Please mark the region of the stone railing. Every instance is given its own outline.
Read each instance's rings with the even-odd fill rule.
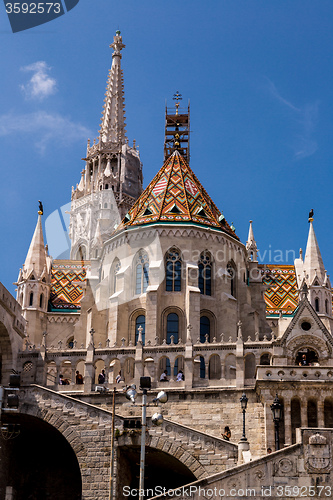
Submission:
[[[294,366],[291,365],[287,366],[258,366],[256,373],[256,380],[261,381],[271,380],[278,381],[322,381],[333,380],[333,367],[325,366]]]

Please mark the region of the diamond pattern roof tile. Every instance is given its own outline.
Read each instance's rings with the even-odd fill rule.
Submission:
[[[239,240],[237,236],[225,219],[219,223],[220,212],[191,169],[184,158],[176,150],[165,162],[162,167],[130,210],[116,231],[118,231],[128,227],[156,223],[192,223],[220,230]]]

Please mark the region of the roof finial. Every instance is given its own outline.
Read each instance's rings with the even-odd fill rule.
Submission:
[[[121,59],[121,50],[126,47],[125,46],[122,42],[122,39],[120,30],[117,30],[115,36],[114,35],[114,40],[110,47],[114,49],[114,54],[113,52],[112,57],[119,56]]]
[[[309,220],[308,218],[309,223],[312,222],[313,222],[314,218],[313,220],[314,211],[312,208],[311,211],[309,213]]]

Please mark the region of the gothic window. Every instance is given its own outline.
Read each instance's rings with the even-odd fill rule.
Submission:
[[[261,355],[259,364],[262,365],[270,365],[270,359],[271,357],[269,353],[265,353]]]
[[[325,310],[326,314],[329,314],[329,303],[327,298],[325,301]]]
[[[44,299],[43,294],[40,295],[40,300],[39,307],[42,308],[43,308],[43,297]]]
[[[319,297],[315,298],[315,311],[318,312],[319,312],[320,302],[319,303],[319,298],[317,298]]]
[[[115,258],[112,265],[109,279],[110,281],[110,294],[114,294],[116,291],[116,276],[118,273],[120,269],[120,262],[118,258]]]
[[[105,184],[105,188],[106,190],[110,187],[109,186],[108,184]]]
[[[141,331],[142,337],[142,342],[144,346],[145,344],[145,317],[144,315],[140,315],[136,318],[135,325],[135,344],[136,346],[138,341],[139,335],[139,328],[142,328],[142,333]]]
[[[78,249],[76,256],[76,260],[86,260],[86,249],[84,245],[80,245],[80,247]]]
[[[200,260],[198,265],[199,271],[198,285],[200,290],[200,293],[206,295],[211,295],[211,280],[212,268],[211,257],[209,252],[204,251],[200,256]]]
[[[206,316],[201,316],[200,319],[200,341],[201,343],[205,343],[206,341],[206,335],[208,335],[208,342],[210,342],[210,319]]]
[[[171,343],[171,336],[175,337],[174,338],[174,343],[178,343],[179,333],[179,318],[177,314],[175,313],[169,313],[167,317],[167,326],[166,339],[166,343],[169,344]]]
[[[137,258],[136,263],[136,294],[141,294],[146,292],[149,282],[149,260],[147,252],[140,251]]]
[[[67,346],[69,349],[73,349],[74,345],[74,337],[70,337],[67,342]]]
[[[236,298],[236,266],[231,262],[230,261],[227,265],[227,270],[230,280],[230,294],[234,297]]]
[[[32,307],[33,305],[33,292],[31,292],[29,298],[29,307]]]
[[[181,267],[182,265],[180,252],[177,248],[172,248],[167,252],[166,259],[166,291],[174,292],[175,291],[181,291]]]

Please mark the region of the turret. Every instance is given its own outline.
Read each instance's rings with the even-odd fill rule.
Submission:
[[[122,51],[125,47],[119,30],[117,31],[113,42],[110,46],[114,51],[112,55],[112,64],[108,77],[100,129],[98,138],[94,140],[92,145],[88,139],[85,168],[81,174],[81,179],[76,188],[72,190],[71,220],[70,219],[71,258],[80,260],[82,254],[86,260],[96,256],[96,249],[93,244],[98,224],[102,242],[108,238],[142,192],[142,167],[138,149],[133,140],[133,147],[129,147],[125,126],[125,112],[123,74],[121,67]]]
[[[332,296],[330,280],[325,268],[314,229],[313,222],[313,215],[308,219],[310,224],[304,262],[301,254],[300,258],[295,260],[295,266],[298,283],[300,289],[306,283],[309,293],[309,301],[315,310],[328,328],[332,320]],[[326,316],[327,322],[323,321]]]
[[[20,270],[17,282],[17,300],[22,308],[23,315],[27,321],[27,328],[29,337],[32,342],[36,344],[40,343],[45,325],[45,318],[47,311],[50,292],[50,282],[51,260],[48,254],[47,248],[44,244],[42,222],[43,208],[41,202],[36,226],[24,264]]]
[[[248,259],[253,262],[258,262],[257,255],[258,251],[256,242],[254,238],[252,223],[254,221],[250,220],[249,222],[250,224],[249,228],[248,239],[246,243],[246,248],[248,255]]]

